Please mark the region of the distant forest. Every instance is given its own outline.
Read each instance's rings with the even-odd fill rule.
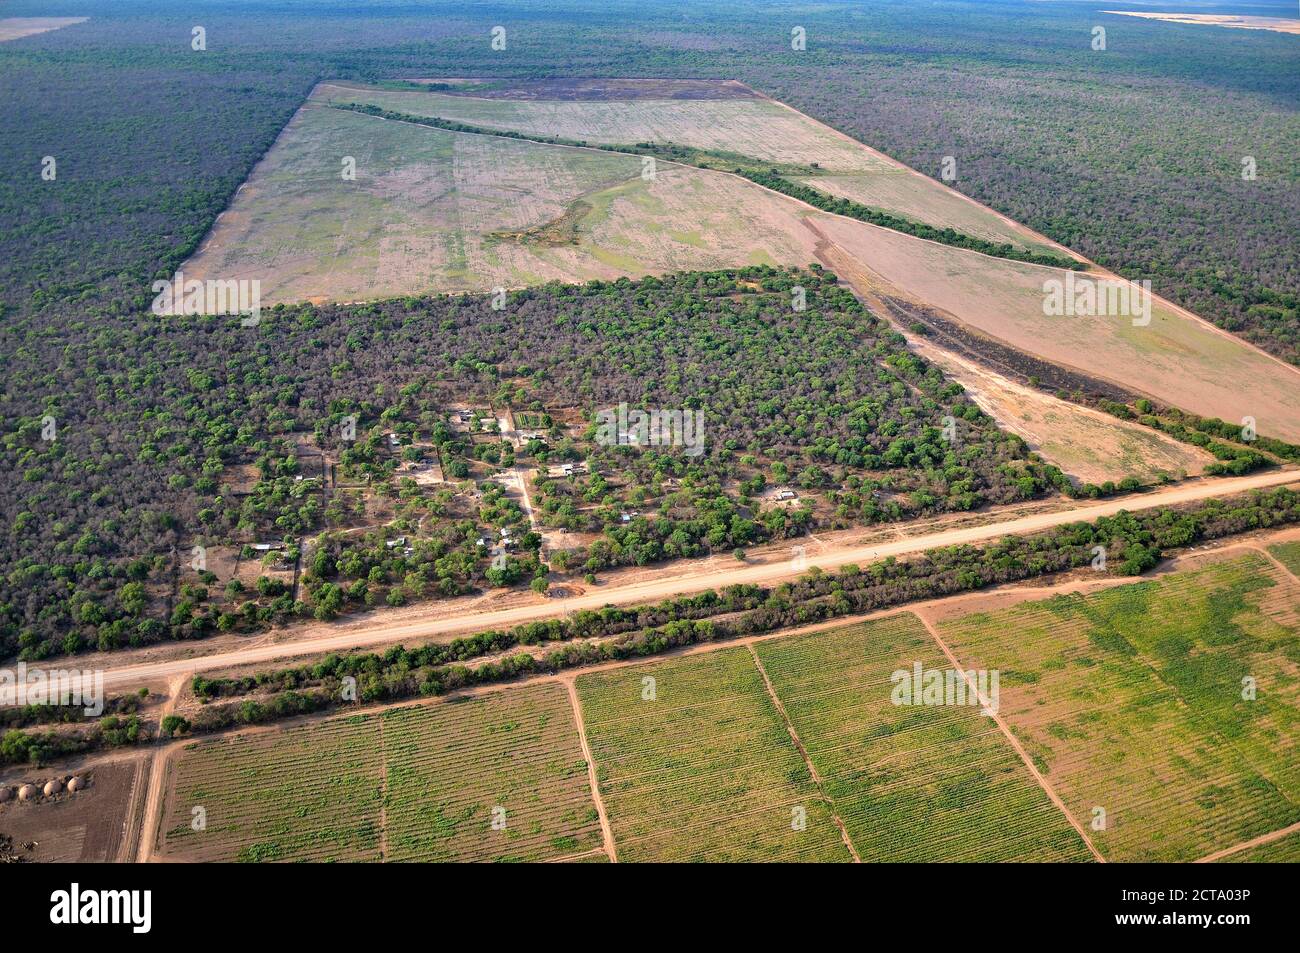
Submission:
[[[1133,279],[1150,278],[1157,291],[1290,361],[1299,361],[1300,229],[1300,41],[1282,34],[1147,22],[1064,3],[830,3],[797,12],[756,0],[655,5],[626,0],[493,3],[312,2],[194,3],[175,13],[143,0],[86,0],[80,3],[9,3],[6,15],[90,14],[92,22],[0,46],[0,222],[0,299],[12,316],[42,312],[52,332],[81,317],[124,313],[144,302],[149,280],[184,260],[317,79],[437,76],[671,76],[740,79],[937,177],[944,155],[956,159],[956,187]],[[507,50],[491,50],[489,30],[498,23],[507,27]],[[207,51],[190,50],[190,28],[201,23],[207,32]],[[57,182],[40,179],[41,158],[55,152]],[[806,30],[807,50],[790,50],[793,27]],[[1107,29],[1106,51],[1091,49],[1095,25]],[[1242,180],[1244,158],[1255,159],[1256,179]]]
[[[387,477],[394,461],[366,458],[389,425],[432,434],[437,407],[412,368],[461,373],[493,399],[497,365],[546,370],[593,401],[617,395],[620,381],[671,406],[690,386],[725,395],[729,369],[755,366],[730,334],[772,310],[790,277],[733,308],[716,288],[632,287],[535,291],[526,304],[546,353],[522,353],[483,305],[398,301],[354,308],[289,308],[250,334],[222,322],[161,320],[147,312],[153,280],[170,276],[191,252],[318,79],[447,76],[664,76],[737,78],[936,176],[944,155],[957,159],[957,187],[1132,278],[1151,278],[1157,290],[1291,361],[1299,360],[1300,228],[1300,46],[1295,37],[1108,18],[1073,5],[1036,3],[828,4],[791,14],[781,4],[701,1],[680,7],[630,1],[517,3],[194,2],[181,10],[142,0],[7,3],[6,16],[92,16],[90,22],[0,46],[0,524],[0,655],[42,656],[259,625],[297,611],[280,581],[252,593],[207,591],[215,579],[186,579],[164,616],[157,607],[198,524],[215,536],[293,535],[360,517],[358,500],[322,500],[317,482],[299,470],[291,441],[355,407],[372,431],[344,465],[351,475]],[[700,463],[713,506],[691,496],[672,531],[649,540],[639,526],[614,530],[615,543],[579,555],[599,568],[707,545],[730,547],[788,531],[744,512],[758,469],[825,496],[832,519],[870,520],[1037,495],[1058,480],[878,327],[852,350],[845,341],[848,308],[826,289],[823,303],[798,317],[842,350],[799,352],[793,322],[774,322],[765,345],[782,348],[789,379],[758,381],[761,418],[728,404],[715,426],[736,444]],[[426,513],[443,522],[412,550],[428,573],[415,579],[383,540],[328,540],[303,575],[314,612],[466,589],[483,578],[474,518],[510,525],[519,515],[486,492],[476,514],[434,497],[400,501],[413,525]],[[682,360],[680,379],[646,377],[646,354],[617,335],[625,320],[648,336],[659,312],[719,329]],[[961,418],[970,455],[951,460],[935,429],[944,414]],[[560,494],[546,494],[547,519],[595,531]],[[252,489],[235,503],[221,489],[235,467],[247,467]],[[526,544],[507,571],[521,580],[536,569]],[[581,323],[539,332],[563,310],[583,312]],[[1106,22],[1107,51],[1090,49],[1092,25]],[[490,29],[506,25],[507,50],[491,50]],[[808,49],[790,50],[792,27],[805,27]],[[1258,178],[1242,180],[1242,157],[1257,159]],[[194,26],[205,27],[207,50],[190,49]],[[616,349],[620,365],[601,364],[603,340]],[[895,470],[892,486],[856,471]],[[57,422],[58,440],[42,439],[44,416]],[[41,177],[44,156],[58,163],[53,181]],[[599,519],[620,519],[616,498]]]

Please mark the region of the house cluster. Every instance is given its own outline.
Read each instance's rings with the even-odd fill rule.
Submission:
[[[512,537],[508,528],[504,528],[499,531],[499,540],[495,541],[488,535],[480,536],[477,541],[478,545],[490,550],[496,551],[498,546],[501,551],[512,551],[516,545],[516,540]]]
[[[577,463],[568,462],[555,466],[549,466],[547,472],[547,476],[553,478],[569,478],[580,474],[584,474],[588,472],[587,467],[584,463]]]
[[[385,545],[390,551],[400,547],[404,556],[410,556],[414,554],[414,550],[412,546],[408,544],[408,540],[404,535],[391,540],[386,541]]]

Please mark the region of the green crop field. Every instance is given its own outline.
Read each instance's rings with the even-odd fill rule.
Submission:
[[[334,719],[281,731],[241,734],[189,746],[173,761],[173,777],[163,815],[161,854],[166,858],[193,861],[372,861],[380,859],[381,762],[376,715]],[[194,830],[196,810],[202,811],[203,829]]]
[[[1083,841],[1048,798],[992,720],[975,707],[946,705],[893,705],[891,673],[920,662],[925,669],[947,670],[952,667],[917,618],[908,612],[871,623],[759,643],[757,650],[775,689],[822,779],[863,861],[1085,861],[1092,858]]]
[[[1270,553],[1294,574],[1300,574],[1300,541],[1274,544],[1268,547]]]
[[[1250,848],[1223,858],[1218,862],[1223,863],[1300,863],[1300,833],[1293,833],[1276,841]]]
[[[1300,588],[1259,555],[1247,555],[1085,597],[1073,594],[946,622],[940,631],[966,667],[1001,669],[1002,713],[1075,816],[1087,826],[1104,810],[1104,829],[1090,831],[1095,844],[1109,860],[1192,860],[1300,821],[1300,635],[1293,621]]]
[[[332,719],[286,730],[241,734],[188,747],[178,756],[166,807],[162,855],[176,859],[226,861],[337,861],[376,860],[528,861],[582,857],[602,850],[599,824],[566,690],[553,683],[452,701],[394,709],[380,713]],[[195,807],[206,809],[207,830],[194,831],[189,824]]]
[[[620,861],[848,861],[850,856],[828,810],[767,693],[749,651],[737,647],[693,657],[580,676],[577,685],[602,797],[608,812]],[[797,807],[806,813],[806,829],[794,830]],[[654,700],[646,699],[647,678],[653,678]]]
[[[600,829],[575,724],[565,688],[551,682],[435,705],[392,710],[385,715],[383,745],[387,765],[386,860],[446,860],[537,861],[601,851]],[[496,808],[505,827],[493,829],[493,812]]]

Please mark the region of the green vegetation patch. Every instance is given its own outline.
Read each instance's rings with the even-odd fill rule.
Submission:
[[[769,696],[749,651],[740,647],[699,656],[578,677],[577,684],[602,796],[612,825],[619,861],[846,861],[852,858]],[[806,828],[796,829],[796,811],[802,809]]]
[[[1086,861],[1092,858],[1081,838],[1043,791],[991,718],[969,705],[894,705],[895,671],[911,672],[918,661],[926,671],[953,668],[915,615],[904,613],[880,621],[758,643],[757,650],[776,691],[864,862],[1005,861]]]

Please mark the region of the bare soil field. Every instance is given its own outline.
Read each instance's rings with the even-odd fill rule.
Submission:
[[[639,157],[446,131],[308,104],[299,112],[196,254],[182,269],[188,278],[257,278],[265,304],[302,300],[362,300],[406,294],[480,291],[557,281],[581,281],[697,269],[812,261],[811,242],[794,220],[798,205],[734,177],[661,162],[653,179],[642,179]],[[341,179],[342,156],[356,158],[357,180]],[[565,235],[555,238],[558,221],[565,221]]]
[[[828,174],[807,180],[809,185],[941,228],[945,226],[1036,251],[1063,251],[1060,247],[1031,230],[887,156],[779,102],[768,99],[738,83],[709,83],[688,87],[690,96],[656,81],[582,81],[597,83],[590,95],[570,96],[564,85],[552,94],[546,84],[526,83],[507,99],[491,91],[464,93],[382,90],[351,82],[322,82],[312,94],[317,101],[371,103],[396,112],[455,120],[479,126],[614,145],[629,145],[640,142],[668,143],[731,152],[780,163],[815,164]]]
[[[137,796],[143,790],[146,759],[142,756],[104,760],[74,769],[29,768],[10,770],[0,786],[13,789],[29,782],[41,788],[50,778],[65,782],[74,775],[82,779],[86,786],[75,792],[64,790],[56,795],[23,802],[15,797],[0,805],[0,835],[12,838],[15,856],[35,862],[105,863],[124,859],[124,842]]]
[[[1172,23],[1215,26],[1244,29],[1263,30],[1300,35],[1300,20],[1295,19],[1247,15],[1144,12],[1106,10],[1100,12],[1115,15],[1140,18]]]
[[[742,83],[730,80],[689,79],[589,78],[549,78],[536,80],[510,79],[477,80],[469,79],[417,79],[410,82],[433,84],[440,93],[494,100],[617,101],[658,100],[711,100],[760,99],[759,95]],[[462,88],[440,88],[445,86]]]
[[[970,397],[1005,429],[1021,436],[1031,448],[1078,481],[1100,484],[1107,480],[1118,481],[1131,474],[1148,484],[1164,473],[1175,479],[1200,475],[1213,456],[1204,450],[1175,440],[1151,428],[1118,419],[1110,415],[1019,384],[963,358],[926,344],[923,338],[912,341],[915,349],[942,367],[948,376],[965,387]]]
[[[1246,416],[1255,417],[1258,433],[1292,441],[1300,440],[1300,371],[1157,299],[1152,299],[1149,325],[1136,327],[1131,316],[1069,317],[1044,314],[1044,281],[1065,281],[1066,271],[1024,264],[923,241],[876,227],[817,212],[812,218],[820,232],[867,268],[885,288],[939,310],[1022,351],[1142,393],[1175,407],[1236,423]],[[1077,285],[1095,280],[1091,277],[1075,275]]]
[[[89,17],[35,17],[33,18],[0,18],[0,43],[59,29],[87,21]]]

